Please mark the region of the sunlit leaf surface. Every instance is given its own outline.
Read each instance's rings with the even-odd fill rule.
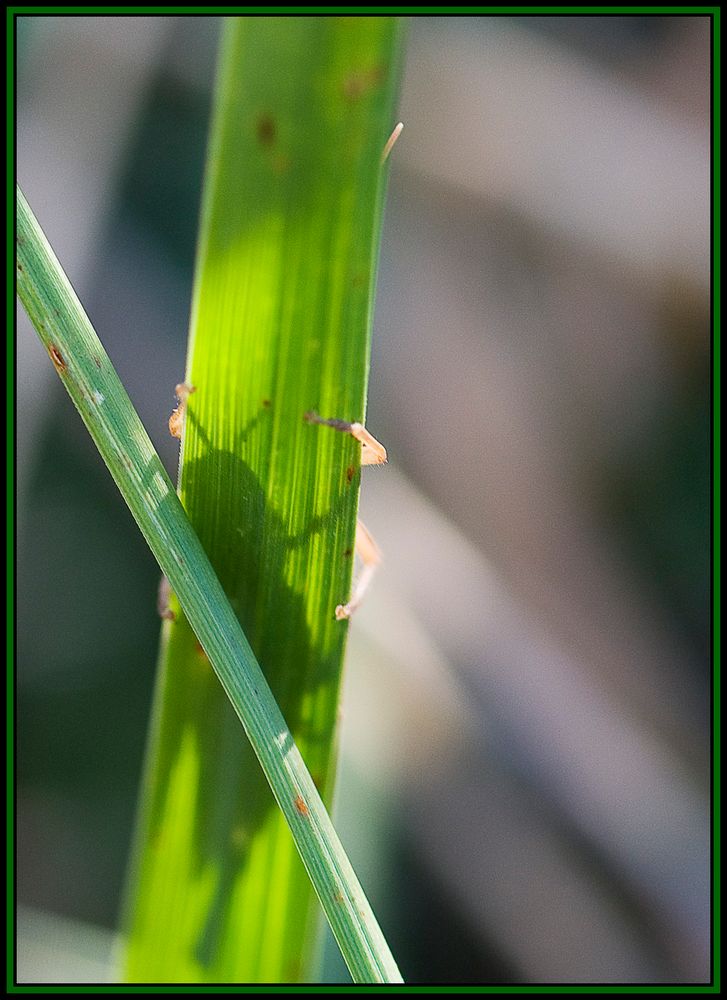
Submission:
[[[205,188],[186,381],[196,387],[187,404],[180,482],[182,500],[321,792],[330,801],[335,723],[347,624],[335,620],[334,610],[350,592],[361,448],[349,435],[304,421],[308,411],[352,421],[364,418],[372,302],[384,185],[381,153],[393,127],[400,26],[396,18],[254,17],[226,20]],[[155,716],[137,853],[138,881],[131,897],[127,979],[156,982],[292,982],[312,976],[317,905],[290,834],[218,681],[173,597],[174,622],[165,622]]]

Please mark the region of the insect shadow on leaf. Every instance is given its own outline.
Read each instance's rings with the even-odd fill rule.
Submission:
[[[226,449],[215,447],[190,410],[185,415],[203,444],[202,455],[184,458],[181,498],[196,497],[189,516],[296,741],[305,755],[316,757],[316,748],[329,747],[332,735],[330,727],[318,730],[309,710],[321,686],[337,685],[343,630],[325,625],[312,634],[305,594],[288,585],[288,561],[292,553],[315,549],[316,537],[336,526],[349,502],[350,490],[343,484],[325,514],[311,518],[302,531],[290,532],[282,515],[270,501],[262,483],[245,458],[246,453],[267,453],[273,416],[272,408],[262,406]],[[196,653],[196,641],[183,614],[170,624],[170,644],[180,643],[185,652],[170,657],[185,675],[167,686],[166,697],[178,703],[168,717],[175,719],[175,732],[162,734],[159,745],[165,752],[157,772],[161,779],[153,801],[156,813],[151,822],[161,824],[165,789],[183,750],[183,741],[192,739],[198,763],[196,828],[193,832],[194,860],[200,874],[212,865],[217,866],[216,882],[206,921],[197,942],[197,960],[206,967],[215,965],[225,933],[238,876],[257,833],[276,804],[239,721],[213,670]],[[220,829],[232,831],[222,857],[219,852]],[[214,729],[199,722],[200,718],[220,718],[220,725]],[[321,784],[326,788],[329,776],[324,771]]]

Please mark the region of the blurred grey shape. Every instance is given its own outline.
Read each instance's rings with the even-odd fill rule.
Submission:
[[[703,782],[678,751],[643,718],[625,713],[617,700],[588,676],[590,663],[576,661],[514,597],[492,567],[442,515],[392,468],[366,485],[364,512],[386,555],[381,575],[354,625],[344,708],[344,733],[364,772],[374,771],[406,794],[406,816],[433,869],[533,982],[598,982],[707,981],[709,973],[710,913],[710,808]],[[647,940],[634,931],[634,918],[616,904],[624,890],[652,913],[669,965],[658,969]],[[578,860],[580,851],[563,832],[571,828],[597,853],[600,876]],[[623,886],[609,900],[602,883],[608,872]]]
[[[703,237],[709,226],[709,135],[704,121],[689,118],[558,43],[528,31],[528,18],[449,18],[412,33],[401,110],[407,134],[396,153],[403,167],[474,197],[500,203],[560,237],[603,254],[605,264],[629,267],[640,280],[661,281],[674,277],[683,278],[705,291],[709,285],[709,245]],[[685,18],[687,32],[701,19]],[[707,18],[705,24],[700,40],[708,46]]]
[[[111,201],[115,197],[126,148],[149,78],[173,19],[154,17],[104,17],[47,16],[19,18],[18,29],[25,51],[19,66],[17,94],[17,180],[81,301],[87,301],[88,277],[94,268]],[[26,488],[31,446],[51,404],[57,377],[21,305],[17,307],[17,379],[18,494]],[[22,504],[18,514],[22,530]]]
[[[17,913],[17,961],[16,976],[18,984],[107,984],[115,981],[113,971],[114,935],[103,929],[64,917],[20,906]]]

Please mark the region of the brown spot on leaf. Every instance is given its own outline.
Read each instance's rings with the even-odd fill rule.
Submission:
[[[57,372],[61,375],[65,374],[67,368],[66,363],[59,349],[55,345],[51,344],[48,350],[52,361]]]
[[[343,554],[345,558],[349,558],[352,556],[353,552],[352,548],[347,548],[344,552]]]
[[[97,356],[94,356],[94,361],[98,369],[101,369],[102,365],[101,359]]]
[[[345,98],[352,101],[356,101],[380,85],[386,77],[386,66],[376,66],[357,71],[349,75],[343,82],[343,93]]]
[[[284,154],[280,153],[273,156],[271,160],[271,165],[274,173],[278,175],[285,174],[290,169],[291,163],[290,157]]]
[[[293,958],[286,962],[287,977],[283,981],[287,983],[298,983],[301,978],[301,960]]]
[[[300,815],[304,817],[308,817],[309,813],[308,806],[303,798],[300,794],[295,797],[294,804],[296,809]]]
[[[266,398],[262,400],[262,406],[267,409],[271,408],[272,402],[271,400]]]
[[[337,904],[341,904],[344,902],[344,898],[343,894],[339,888],[334,889],[333,898]]]
[[[347,481],[350,485],[354,477],[355,473],[355,466],[349,466],[346,471],[346,475]]]
[[[265,113],[259,116],[256,125],[256,132],[259,142],[266,147],[271,147],[275,142],[277,131],[275,122],[273,118],[270,114]]]

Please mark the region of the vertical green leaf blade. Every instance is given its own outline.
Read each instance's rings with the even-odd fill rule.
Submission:
[[[364,417],[372,302],[383,190],[381,151],[392,128],[400,29],[396,18],[232,18],[226,22],[203,206],[187,376],[197,391],[189,398],[180,479],[182,501],[284,713],[318,789],[329,800],[334,768],[333,743],[346,625],[333,615],[350,590],[361,449],[351,437],[303,420],[309,410],[353,421]],[[310,884],[250,749],[240,739],[239,724],[174,600],[175,621],[165,624],[155,722],[137,856],[137,887],[131,898],[127,975],[130,980],[192,982],[292,982],[306,975],[311,965],[315,911]]]

